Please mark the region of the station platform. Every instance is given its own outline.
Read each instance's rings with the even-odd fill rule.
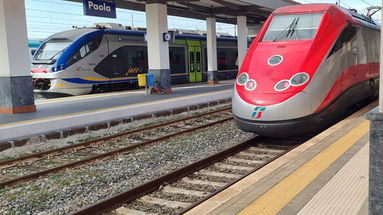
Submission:
[[[173,93],[162,95],[147,95],[144,89],[107,93],[68,97],[54,99],[36,100],[37,111],[32,113],[26,113],[9,115],[5,114],[0,114],[0,143],[6,144],[0,145],[0,149],[10,144],[14,145],[14,140],[20,140],[25,141],[27,137],[46,134],[50,134],[50,136],[63,136],[61,130],[77,128],[77,132],[83,131],[86,125],[94,125],[99,124],[102,128],[103,124],[110,127],[110,123],[118,123],[122,120],[133,121],[133,117],[145,117],[159,114],[174,113],[174,110],[193,109],[193,104],[198,110],[198,105],[205,107],[222,102],[230,102],[234,83],[234,80],[219,81],[219,84],[210,85],[205,83],[180,85],[172,87]]]
[[[184,214],[191,215],[230,215],[234,214],[243,215],[266,215],[270,214],[287,215],[297,214],[302,215],[321,215],[325,214],[368,215],[369,130],[369,121],[364,118],[364,114],[378,105],[374,102],[323,132],[266,165],[257,171],[245,177],[236,183]]]

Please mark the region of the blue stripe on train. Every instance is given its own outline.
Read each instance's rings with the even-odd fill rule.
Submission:
[[[97,81],[87,80],[80,78],[63,78],[62,80],[72,83],[81,84],[100,84],[115,83],[130,82],[134,81],[137,82],[137,79],[119,80],[115,80],[101,81]]]
[[[131,82],[136,82],[139,80],[135,79],[117,80],[100,81],[88,80],[80,78],[63,78],[62,80],[72,83],[79,84],[101,84],[114,83]],[[189,77],[185,75],[186,76],[176,76],[171,78],[180,78]]]
[[[99,81],[88,80],[80,78],[63,78],[62,80],[72,83],[79,84],[101,84],[114,83],[131,82],[133,81],[136,82],[138,81],[138,79],[134,79],[118,80]],[[171,78],[186,78],[189,76],[187,75],[180,75],[176,76],[172,76]],[[236,72],[236,70],[232,71],[218,71],[221,73]]]

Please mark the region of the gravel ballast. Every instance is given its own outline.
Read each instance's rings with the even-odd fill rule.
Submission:
[[[45,178],[28,182],[11,189],[4,189],[0,190],[0,214],[67,214],[128,189],[171,171],[196,161],[234,145],[246,139],[253,137],[253,134],[246,133],[237,129],[234,121],[229,121],[218,126],[204,129],[188,135],[170,139],[159,144],[143,148],[127,154],[121,155],[115,158],[65,172],[56,173],[52,174]],[[75,138],[70,140],[61,140],[66,142],[77,141]],[[105,134],[98,131],[97,135],[102,136]],[[105,131],[106,134],[112,131]]]

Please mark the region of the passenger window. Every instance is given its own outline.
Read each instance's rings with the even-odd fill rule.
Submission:
[[[191,72],[194,72],[194,52],[190,52],[190,66]]]
[[[85,57],[87,53],[86,48],[88,46],[82,46],[80,49],[80,54],[81,58]]]
[[[349,25],[343,30],[341,34],[337,40],[330,53],[328,57],[327,58],[334,54],[335,53],[343,47],[348,43],[351,41],[352,41],[353,37],[357,34],[358,29],[355,27],[351,25]]]
[[[169,58],[171,74],[180,73],[186,73],[186,69],[185,64],[187,63],[185,60],[185,54],[188,54],[185,52],[185,48],[181,47],[169,47]]]
[[[95,68],[94,71],[99,74],[104,76],[112,78],[116,77],[137,76],[137,73],[145,73],[147,69],[147,47],[141,46],[123,46],[114,51],[103,59]]]
[[[200,52],[196,52],[196,58],[197,68],[197,72],[200,72],[201,68],[200,69],[201,58],[200,60],[201,56],[200,58]]]
[[[97,36],[79,48],[79,50],[74,53],[68,60],[68,65],[71,65],[75,63],[81,59],[85,57],[94,51],[98,48],[101,42],[102,38],[103,35],[98,35],[100,36]]]
[[[217,53],[218,66],[218,70],[231,70],[238,69],[237,63],[236,62],[238,54],[237,55],[237,50],[234,48],[218,48]]]

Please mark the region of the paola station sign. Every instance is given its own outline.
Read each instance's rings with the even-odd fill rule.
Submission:
[[[114,0],[83,0],[84,14],[86,15],[95,16],[112,18],[116,18],[116,6]]]

